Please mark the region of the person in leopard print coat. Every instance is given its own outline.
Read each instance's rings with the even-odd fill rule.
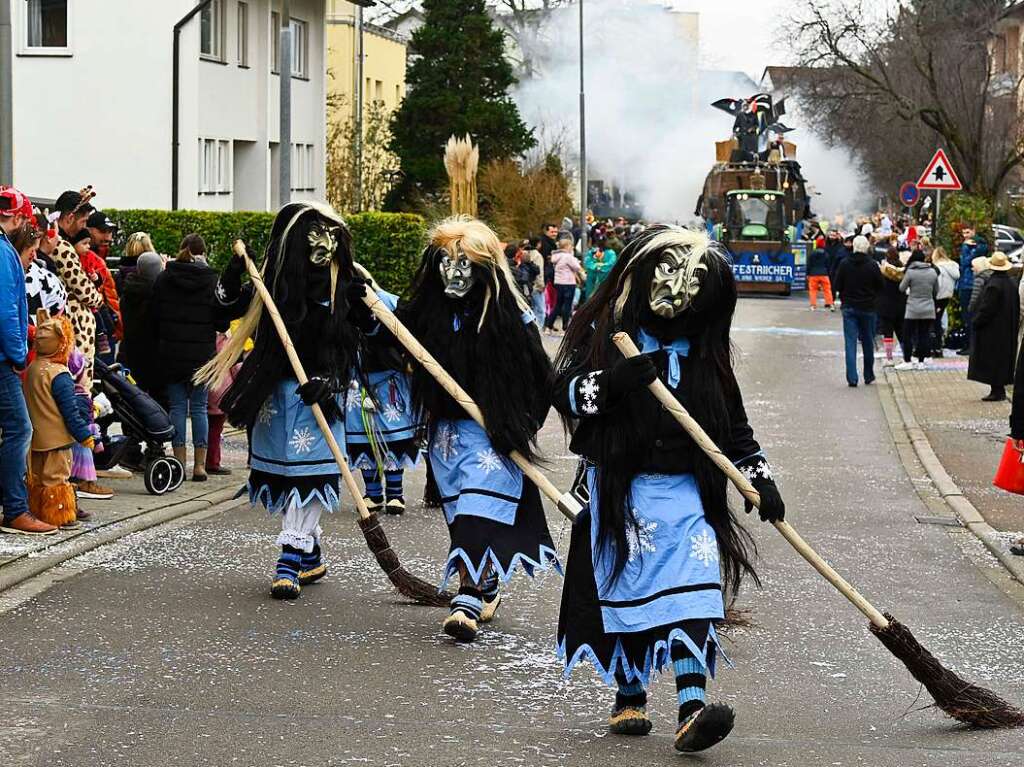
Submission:
[[[93,362],[95,355],[96,323],[94,311],[103,304],[103,296],[88,277],[74,248],[69,240],[84,227],[89,215],[94,209],[90,202],[93,192],[89,187],[78,192],[71,191],[63,192],[54,204],[60,215],[57,220],[60,238],[50,257],[56,265],[58,275],[67,291],[67,302],[66,313],[71,320],[75,336],[75,345],[86,358],[85,387],[91,386]]]

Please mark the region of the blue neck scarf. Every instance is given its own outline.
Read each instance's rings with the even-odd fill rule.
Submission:
[[[680,367],[679,356],[687,357],[690,349],[690,342],[688,338],[680,338],[666,345],[640,328],[637,332],[641,350],[645,354],[663,350],[667,352],[668,362],[668,385],[674,389],[678,387],[680,380]]]

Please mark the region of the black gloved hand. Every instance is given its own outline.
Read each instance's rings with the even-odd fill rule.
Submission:
[[[757,476],[750,482],[760,495],[759,517],[762,521],[771,522],[783,521],[785,514],[785,504],[773,479]],[[745,499],[745,512],[750,513],[754,506],[750,501]]]
[[[296,391],[305,405],[311,407],[315,404],[319,405],[329,423],[334,423],[341,415],[335,398],[335,394],[327,380],[319,377],[314,377],[298,387]]]
[[[345,294],[348,307],[347,320],[366,333],[373,331],[377,326],[377,320],[363,300],[369,291],[369,282],[362,277],[356,277],[345,287]]]
[[[642,354],[635,357],[621,359],[612,367],[605,371],[604,378],[608,397],[616,398],[624,396],[647,386],[657,378],[657,369],[651,358]]]

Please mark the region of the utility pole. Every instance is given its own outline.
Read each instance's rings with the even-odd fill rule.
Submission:
[[[13,41],[11,21],[11,0],[0,0],[0,183],[8,185],[13,184],[13,96],[12,53]]]
[[[279,203],[282,207],[290,202],[291,190],[291,96],[292,64],[292,50],[290,8],[290,0],[282,0],[280,19],[279,69],[280,89],[280,110],[279,149],[280,155],[279,178]]]
[[[579,74],[580,82],[579,86],[580,154],[580,197],[581,259],[586,257],[588,240],[586,216],[587,208],[587,166],[586,143],[585,108],[584,57],[584,0],[579,0]]]
[[[355,130],[354,141],[354,212],[362,211],[363,193],[363,164],[364,112],[363,108],[364,94],[363,88],[364,76],[364,20],[363,16],[364,8],[362,4],[357,3],[355,10],[353,50],[354,49],[353,117]]]

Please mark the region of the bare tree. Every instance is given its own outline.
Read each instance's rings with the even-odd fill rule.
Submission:
[[[1024,162],[1024,138],[1016,112],[1019,81],[1007,82],[990,55],[989,44],[995,26],[1012,4],[1006,0],[908,0],[881,14],[872,0],[802,0],[789,30],[796,60],[805,70],[800,93],[822,132],[859,149],[874,180],[886,161],[896,166],[912,157],[916,167],[933,150],[936,139],[950,151],[967,190],[992,198],[999,193],[1009,178]]]
[[[326,189],[328,201],[340,211],[354,211],[356,192],[356,127],[351,108],[345,98],[332,96],[328,101],[327,160],[326,164],[327,180]],[[374,100],[367,104],[363,122],[362,169],[362,205],[365,210],[379,210],[394,180],[394,175],[389,170],[398,166],[397,159],[387,149],[390,138],[389,124],[390,113],[385,110],[383,102]]]

